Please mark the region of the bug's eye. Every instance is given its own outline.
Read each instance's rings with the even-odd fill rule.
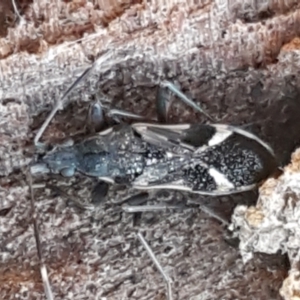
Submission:
[[[60,171],[62,172],[60,172],[63,177],[72,177],[74,175],[75,171],[75,169],[73,168],[65,168]]]

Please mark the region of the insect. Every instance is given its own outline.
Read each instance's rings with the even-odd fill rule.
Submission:
[[[56,146],[38,159],[31,169],[32,173],[49,173],[60,174],[67,177],[73,176],[76,171],[92,177],[96,177],[100,180],[109,184],[124,184],[138,190],[161,189],[168,189],[185,191],[198,194],[215,196],[243,192],[255,188],[258,183],[269,176],[276,169],[276,162],[273,150],[264,142],[253,134],[237,127],[217,124],[186,124],[174,125],[143,123],[133,123],[132,125],[120,123],[91,136],[80,140],[70,145],[64,145]],[[165,92],[160,88],[158,95],[157,109],[160,120],[166,124],[169,103]],[[101,129],[103,122],[103,111],[100,103],[93,105],[90,111],[90,118]],[[188,104],[200,111],[203,111],[170,83],[167,87],[172,89]],[[135,115],[118,111],[118,115],[122,115],[139,118]]]
[[[138,190],[167,189],[185,191],[198,194],[216,196],[242,192],[252,189],[262,180],[269,176],[276,169],[276,162],[274,152],[269,146],[256,136],[240,128],[228,125],[210,124],[192,124],[166,125],[170,101],[163,87],[158,93],[157,102],[158,119],[161,124],[140,122],[131,124],[120,123],[118,118],[123,116],[137,119],[141,117],[124,111],[111,110],[110,113],[117,124],[104,129],[104,122],[103,107],[100,102],[92,105],[89,114],[90,120],[99,132],[71,143],[56,145],[45,151],[42,146],[42,153],[38,154],[31,167],[31,173],[36,176],[40,173],[59,174],[68,177],[73,176],[76,171],[98,179],[106,185],[113,184],[123,184]],[[41,274],[48,299],[53,299],[46,268],[43,262],[36,218],[34,218],[35,235],[41,266]],[[165,87],[169,89],[187,104],[211,118],[199,107],[187,97],[171,83],[166,83]],[[34,143],[39,146],[38,140],[58,108],[59,102],[37,134]],[[169,296],[171,293],[169,276],[164,275],[168,288]],[[65,97],[80,80],[76,80],[63,97]],[[33,189],[31,189],[32,199],[31,203],[34,211],[33,194]],[[88,75],[88,70],[82,76]]]

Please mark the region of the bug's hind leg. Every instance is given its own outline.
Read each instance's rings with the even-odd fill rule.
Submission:
[[[47,300],[52,300],[54,299],[50,283],[46,266],[45,261],[43,255],[41,243],[40,238],[39,229],[36,211],[35,206],[35,201],[33,184],[32,179],[30,172],[27,172],[27,177],[29,182],[30,196],[30,202],[32,217],[32,221],[37,251],[40,267],[40,272],[44,288],[45,294]]]
[[[123,203],[124,203],[123,209],[125,212],[132,213],[150,212],[163,211],[177,209],[181,210],[182,209],[186,208],[186,205],[182,203],[178,203],[178,201],[171,201],[171,203],[168,203],[163,200],[160,200],[159,203],[149,205],[147,204],[148,200],[153,200],[153,199],[148,192],[141,192],[136,195],[128,197],[129,198],[124,199]],[[155,199],[157,199],[157,195],[156,194]]]
[[[164,81],[162,84],[162,87],[168,88],[168,89],[181,99],[184,103],[188,105],[197,111],[203,114],[211,121],[213,121],[213,118],[207,113],[198,105],[193,101],[186,96],[176,85],[168,81]]]
[[[133,214],[133,226],[140,226],[142,218],[143,213],[150,213],[146,219],[146,221],[149,225],[155,218],[157,212],[164,212],[172,210],[181,210],[185,207],[179,204],[175,205],[170,204],[161,202],[157,204],[148,204],[147,201],[153,201],[153,199],[148,192],[141,192],[137,194],[129,197],[128,197],[122,201],[123,205],[122,206],[122,210],[126,213]]]

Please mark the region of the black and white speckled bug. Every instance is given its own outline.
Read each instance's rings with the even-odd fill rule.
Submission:
[[[89,176],[99,178],[100,182],[105,183],[101,187],[101,194],[105,194],[108,188],[108,184],[124,184],[138,190],[167,189],[178,190],[205,195],[223,195],[247,191],[252,189],[262,180],[268,177],[276,168],[276,160],[272,149],[258,137],[242,129],[233,126],[213,124],[190,124],[172,125],[145,123],[124,124],[120,123],[102,131],[104,124],[103,106],[99,102],[91,106],[89,116],[91,121],[99,132],[89,137],[81,139],[74,143],[54,146],[51,151],[43,151],[31,165],[31,174],[48,173],[60,174],[69,177],[77,171]],[[34,229],[39,258],[41,264],[40,268],[46,295],[49,300],[53,298],[46,267],[43,261],[37,222],[34,211],[34,199],[33,188],[30,175],[31,199]],[[67,91],[58,102],[35,137],[35,146],[41,146],[38,141],[43,132],[60,106],[62,101],[80,81],[89,74],[89,68]],[[159,122],[166,123],[170,102],[164,89],[159,89],[157,108]],[[208,117],[199,106],[189,99],[172,84],[168,82],[164,84],[187,104]],[[116,110],[108,111],[117,122],[120,117],[140,118],[141,117],[127,112]],[[165,275],[168,289],[170,295],[170,281]],[[141,235],[139,235],[141,242],[146,244]],[[223,222],[222,218],[216,217]]]
[[[105,182],[113,184],[124,184],[140,190],[159,189],[168,189],[179,190],[206,195],[223,195],[247,191],[252,189],[262,180],[268,177],[276,168],[275,156],[272,149],[255,135],[236,127],[225,125],[186,124],[176,125],[165,125],[146,123],[133,123],[132,125],[120,124],[113,126],[90,137],[83,139],[72,145],[58,146],[39,159],[31,168],[31,173],[53,173],[71,176],[77,171],[89,176],[96,177]],[[168,108],[165,93],[159,93],[158,113],[160,120],[166,121]],[[91,118],[97,123],[103,124],[102,107],[98,103],[91,111]],[[166,86],[174,91],[188,104],[202,111],[196,104],[187,98],[170,83]],[[130,114],[122,112],[123,115],[134,116]]]

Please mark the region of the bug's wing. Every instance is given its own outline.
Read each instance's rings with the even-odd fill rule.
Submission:
[[[179,149],[186,150],[190,152],[202,151],[209,147],[221,142],[227,138],[232,132],[223,128],[217,129],[214,125],[200,124],[191,124],[169,125],[165,125],[142,123],[137,123],[132,125],[133,129],[147,142],[158,147],[170,150]]]
[[[163,125],[143,123],[137,123],[132,125],[133,129],[140,134],[143,139],[149,143],[164,148],[169,148],[173,146],[181,147],[185,149],[199,153],[206,150],[207,148],[217,146],[223,143],[232,136],[238,136],[241,138],[251,140],[253,144],[259,145],[272,156],[275,156],[273,149],[256,135],[237,127],[221,124],[192,124],[170,125]]]
[[[253,143],[257,143],[258,144],[267,151],[271,155],[275,158],[275,154],[272,148],[266,143],[257,136],[250,132],[244,130],[238,127],[228,125],[220,124],[213,124],[215,125],[210,125],[213,126],[216,130],[218,132],[226,132],[228,133],[228,137],[235,134],[253,141]]]
[[[177,154],[182,158],[186,159],[185,164],[158,182],[143,182],[138,179],[134,182],[134,187],[138,189],[159,189],[163,188],[180,190],[207,195],[223,195],[241,192],[253,189],[260,181],[266,178],[273,172],[276,167],[276,163],[273,150],[265,143],[255,135],[236,127],[225,125],[168,125],[136,124],[134,129],[140,134],[142,138],[148,142]],[[182,156],[182,149],[189,151],[190,156]]]
[[[182,134],[185,129],[189,128],[190,125],[186,124],[180,125],[159,125],[144,123],[136,123],[132,125],[133,128],[141,137],[144,140],[148,143],[157,147],[165,149],[170,150],[175,146],[180,146],[181,142],[181,138]],[[189,145],[183,145],[182,143],[182,147],[186,148],[189,150],[195,150],[194,147],[189,147]]]
[[[133,183],[133,188],[142,190],[159,189],[168,189],[184,191],[204,195],[218,196],[225,195],[247,191],[255,188],[256,184],[251,182],[241,186],[237,186],[225,175],[213,167],[205,164],[198,160],[194,160],[189,163],[188,161],[181,169],[179,169],[167,175],[159,181],[153,181],[151,182],[143,180],[143,177],[137,178]]]

